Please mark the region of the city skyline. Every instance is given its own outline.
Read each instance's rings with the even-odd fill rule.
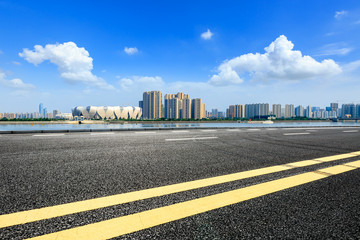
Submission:
[[[356,1],[337,2],[333,1],[272,2],[260,1],[243,2],[227,1],[223,6],[213,2],[172,1],[167,3],[138,1],[130,3],[112,2],[105,4],[90,1],[85,4],[78,2],[69,4],[65,1],[55,7],[45,1],[15,3],[1,0],[0,29],[2,33],[0,40],[0,112],[29,112],[40,102],[45,102],[48,108],[66,112],[75,106],[88,105],[102,106],[111,105],[136,106],[143,92],[157,90],[165,93],[185,92],[194,97],[201,97],[206,104],[207,110],[220,109],[224,111],[231,104],[265,102],[273,104],[283,104],[326,106],[331,102],[347,103],[360,102],[357,91],[360,87],[359,75],[360,71],[359,47],[360,31],[360,3]]]
[[[123,119],[127,112],[131,112],[129,118],[143,119],[147,120],[152,119],[197,119],[212,118],[245,119],[270,117],[290,119],[300,117],[326,119],[347,118],[353,119],[360,118],[360,103],[344,103],[340,105],[336,102],[332,102],[323,108],[316,106],[287,104],[283,105],[279,104],[275,104],[263,103],[253,103],[229,105],[225,111],[215,109],[207,110],[204,103],[201,98],[197,98],[191,99],[189,95],[179,92],[176,94],[165,94],[163,101],[161,91],[147,91],[143,93],[143,99],[138,102],[139,107],[131,106],[77,106],[71,109],[71,113],[64,113],[60,112],[56,109],[49,113],[43,103],[39,103],[38,111],[32,112],[0,112],[0,118],[6,118],[10,119],[19,118],[26,118],[30,119],[34,118],[47,118],[70,119],[83,116],[87,119],[102,119],[104,115],[108,119]]]

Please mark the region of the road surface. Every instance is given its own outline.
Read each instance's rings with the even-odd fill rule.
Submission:
[[[213,129],[78,133],[0,134],[0,239],[109,239],[242,239],[267,238],[358,239],[360,235],[360,128],[287,128]]]

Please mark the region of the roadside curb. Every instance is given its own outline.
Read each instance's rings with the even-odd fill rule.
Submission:
[[[0,131],[0,134],[23,134],[46,133],[70,133],[93,132],[111,132],[134,131],[151,131],[174,130],[183,130],[216,129],[248,129],[257,128],[264,129],[269,128],[288,129],[299,128],[310,129],[315,127],[318,128],[330,129],[339,128],[360,128],[360,126],[343,126],[339,127],[335,126],[334,127],[324,126],[316,126],[298,127],[300,126],[292,127],[276,127],[266,126],[258,127],[260,126],[252,127],[165,127],[143,128],[120,128],[114,129],[116,128],[108,129],[77,129],[55,130],[33,130],[25,131],[27,130],[11,131]]]

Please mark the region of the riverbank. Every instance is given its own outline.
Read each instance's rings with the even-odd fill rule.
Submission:
[[[79,124],[79,121],[75,121],[65,120],[63,121],[0,121],[0,125],[9,124],[14,124],[19,125],[17,124],[33,125],[37,125],[56,124]],[[80,122],[82,123],[80,124],[108,124],[108,122],[100,120],[85,120]]]
[[[102,120],[90,120],[76,121],[66,120],[60,121],[55,121],[0,121],[0,124],[18,124],[35,125],[58,124],[81,124],[96,124],[179,124],[179,123],[183,124],[204,123],[238,123],[238,120],[202,120],[184,121],[168,120],[170,121],[162,120],[157,121],[145,120],[129,120],[131,121],[123,120],[115,120],[110,121]],[[271,120],[275,123],[297,123],[310,122],[308,123],[315,122],[331,122],[331,120]],[[252,120],[251,123],[258,123],[256,122],[262,123],[263,121]],[[238,124],[249,123],[245,121]]]

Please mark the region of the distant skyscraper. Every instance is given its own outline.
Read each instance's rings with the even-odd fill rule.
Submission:
[[[162,95],[161,91],[153,91],[149,92],[144,92],[143,95],[143,118],[146,119],[157,119],[161,118],[162,114]]]
[[[58,116],[59,112],[58,110],[53,110],[53,116],[51,117],[55,118],[56,116],[57,114]]]
[[[332,111],[338,112],[338,103],[330,103],[331,112]]]
[[[182,100],[182,104],[181,117],[183,119],[191,119],[191,99],[189,98],[185,98]]]
[[[201,119],[205,117],[206,117],[205,106],[204,102],[203,104],[201,98],[197,98],[192,100],[191,109],[191,114],[193,119]]]
[[[299,105],[299,106],[295,108],[295,116],[298,117],[304,117],[304,110],[303,106]]]
[[[246,104],[245,107],[245,118],[256,118],[268,116],[270,112],[269,109],[269,104],[267,103],[264,103],[260,104]]]
[[[306,117],[308,118],[312,118],[313,117],[312,110],[311,106],[309,106],[311,105],[307,106],[306,111]]]
[[[356,113],[356,108],[355,104],[343,104],[342,107],[342,117],[345,118],[356,118],[357,114]]]
[[[218,114],[218,118],[225,118],[225,112],[219,111]]]
[[[143,108],[143,101],[139,101],[139,107],[142,108]]]
[[[272,107],[272,114],[275,115],[276,118],[280,118],[281,116],[281,104],[273,104]]]
[[[180,92],[176,94],[166,94],[165,97],[165,110],[164,108],[165,113],[164,117],[168,119],[177,119],[182,118],[186,119],[190,118],[191,104],[189,95]]]
[[[212,109],[211,116],[214,118],[218,118],[218,109]]]
[[[43,103],[40,103],[39,106],[39,112],[42,117],[43,114]]]
[[[311,110],[312,112],[319,111],[320,111],[320,107],[312,107]]]
[[[286,104],[285,107],[285,118],[291,118],[295,116],[294,105],[292,104]]]
[[[360,104],[357,104],[356,107],[356,118],[360,118]]]
[[[245,106],[240,104],[236,104],[238,105],[230,105],[228,109],[227,110],[227,117],[230,118],[245,118]]]

